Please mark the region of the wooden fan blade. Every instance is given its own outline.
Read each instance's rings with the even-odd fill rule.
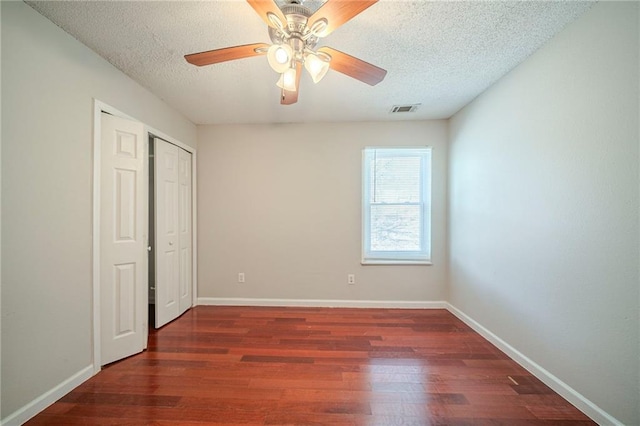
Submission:
[[[311,28],[315,22],[323,18],[328,21],[327,28],[317,35],[324,37],[363,11],[377,2],[379,0],[328,0],[325,4],[320,7],[315,13],[308,18],[308,27]]]
[[[330,55],[332,59],[329,64],[330,68],[334,70],[356,79],[368,84],[372,86],[377,84],[383,80],[387,73],[387,71],[383,69],[359,59],[329,47],[322,47],[317,50]]]
[[[288,25],[285,17],[280,9],[274,0],[246,0],[260,16],[264,20],[267,25],[272,27],[277,28],[274,23],[270,21],[267,14],[270,12],[279,18],[284,27]]]
[[[288,91],[282,88],[281,97],[281,105],[289,105],[293,104],[297,102],[300,84],[300,80],[302,72],[302,64],[298,61],[296,69],[296,80],[295,84],[296,90],[294,91]]]
[[[224,48],[186,55],[185,54],[185,59],[190,63],[197,66],[203,66],[233,60],[262,55],[266,54],[266,49],[268,49],[270,45],[263,43],[254,43],[256,44],[251,44]],[[263,49],[264,51],[256,52],[256,49]]]

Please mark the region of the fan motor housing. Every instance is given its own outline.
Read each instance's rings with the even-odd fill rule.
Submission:
[[[311,10],[303,5],[298,1],[294,0],[290,0],[289,3],[281,7],[281,10],[286,19],[285,26],[289,34],[284,33],[278,29],[271,27],[268,28],[270,39],[275,44],[283,44],[287,42],[289,38],[300,38],[310,31],[307,26],[308,17],[312,15]],[[303,41],[307,48],[314,48],[318,41],[318,37],[311,35]]]

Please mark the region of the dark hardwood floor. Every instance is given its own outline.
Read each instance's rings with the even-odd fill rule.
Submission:
[[[589,425],[596,424],[446,310],[219,307],[200,306],[191,310],[174,322],[150,334],[148,351],[110,365],[27,423],[31,425],[172,425],[233,424],[286,425]]]

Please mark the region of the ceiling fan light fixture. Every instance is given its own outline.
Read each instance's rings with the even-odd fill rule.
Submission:
[[[290,46],[284,44],[280,45],[278,44],[274,44],[267,50],[267,59],[269,64],[273,70],[279,73],[283,73],[290,68],[290,64],[293,57],[293,51]]]
[[[287,91],[293,92],[297,91],[296,84],[296,77],[297,77],[295,68],[290,68],[282,73],[280,78],[277,83],[277,86]]]
[[[316,84],[322,79],[330,69],[372,86],[382,82],[388,71],[367,62],[327,46],[316,49],[319,39],[323,38],[380,0],[325,0],[316,2],[322,4],[314,11],[301,4],[306,0],[246,0],[267,25],[271,44],[257,43],[234,46],[185,55],[186,62],[198,66],[210,65],[233,60],[265,55],[271,68],[279,74],[278,86],[282,88],[280,104],[288,106],[297,102],[303,64]]]
[[[329,69],[329,62],[314,53],[309,52],[306,55],[304,63],[306,69],[309,73],[313,79],[314,83],[318,83],[327,73]]]

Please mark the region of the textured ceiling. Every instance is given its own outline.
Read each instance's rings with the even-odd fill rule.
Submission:
[[[278,75],[270,69],[265,57],[254,57],[199,68],[189,64],[182,57],[186,54],[237,45],[270,41],[265,23],[244,0],[231,1],[27,1],[28,4],[182,113],[196,124],[357,121],[448,118],[468,103],[539,48],[567,24],[591,7],[591,2],[567,1],[554,2],[546,1],[445,2],[382,0],[321,40],[318,46],[327,45],[386,69],[388,73],[384,81],[372,87],[331,70],[320,83],[314,84],[308,74],[303,75],[298,103],[290,106],[279,105],[279,90],[275,85]],[[394,104],[421,104],[416,112],[397,115],[388,114]],[[308,0],[303,4],[313,10],[317,9],[323,2]]]

